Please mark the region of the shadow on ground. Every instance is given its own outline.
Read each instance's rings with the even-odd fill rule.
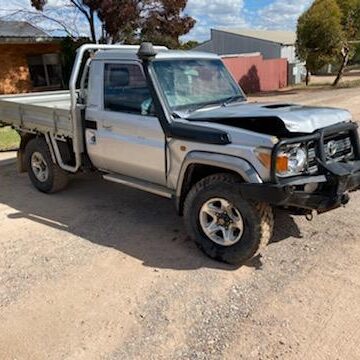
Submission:
[[[157,268],[167,268],[179,270],[199,269],[203,267],[227,270],[235,270],[233,267],[213,261],[205,256],[188,237],[183,226],[183,220],[177,216],[173,202],[140,191],[104,181],[97,176],[91,175],[74,176],[68,189],[60,193],[50,195],[42,194],[33,188],[26,174],[18,175],[14,164],[0,167],[0,183],[2,184],[0,194],[0,202],[16,210],[7,215],[9,219],[27,219],[79,237],[79,241],[88,241],[101,246],[113,248],[121,252],[138,259],[146,266]],[[273,241],[278,242],[292,236],[299,237],[300,233],[293,219],[284,212],[277,216],[277,223],[275,235]],[[245,265],[257,268],[261,267],[255,260]]]

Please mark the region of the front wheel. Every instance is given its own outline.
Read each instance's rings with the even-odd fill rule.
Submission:
[[[47,193],[52,193],[60,191],[66,187],[68,183],[68,174],[53,162],[48,146],[45,140],[41,138],[35,138],[28,143],[25,150],[26,164],[29,177],[33,185],[42,192]]]
[[[185,201],[184,208],[185,224],[189,234],[206,254],[212,258],[231,264],[240,265],[255,255],[261,247],[269,242],[273,232],[274,220],[272,208],[266,204],[254,203],[242,199],[238,186],[241,180],[232,174],[216,174],[207,177],[196,184],[190,191]]]

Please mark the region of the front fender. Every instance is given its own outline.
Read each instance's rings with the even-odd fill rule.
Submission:
[[[197,151],[189,153],[184,160],[179,175],[176,190],[176,204],[178,212],[181,212],[182,203],[185,195],[183,190],[187,175],[188,170],[191,165],[205,165],[219,168],[220,169],[229,170],[239,174],[246,183],[259,184],[263,183],[262,179],[252,165],[244,159],[229,155]]]

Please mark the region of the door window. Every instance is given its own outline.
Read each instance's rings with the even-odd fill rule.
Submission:
[[[106,64],[104,72],[104,106],[105,110],[145,115],[153,115],[153,101],[143,73],[138,65],[132,64]]]

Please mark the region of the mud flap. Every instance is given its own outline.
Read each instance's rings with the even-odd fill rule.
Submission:
[[[25,162],[25,155],[24,151],[20,150],[18,150],[17,153],[17,169],[18,173],[23,173],[27,172],[27,170]]]

